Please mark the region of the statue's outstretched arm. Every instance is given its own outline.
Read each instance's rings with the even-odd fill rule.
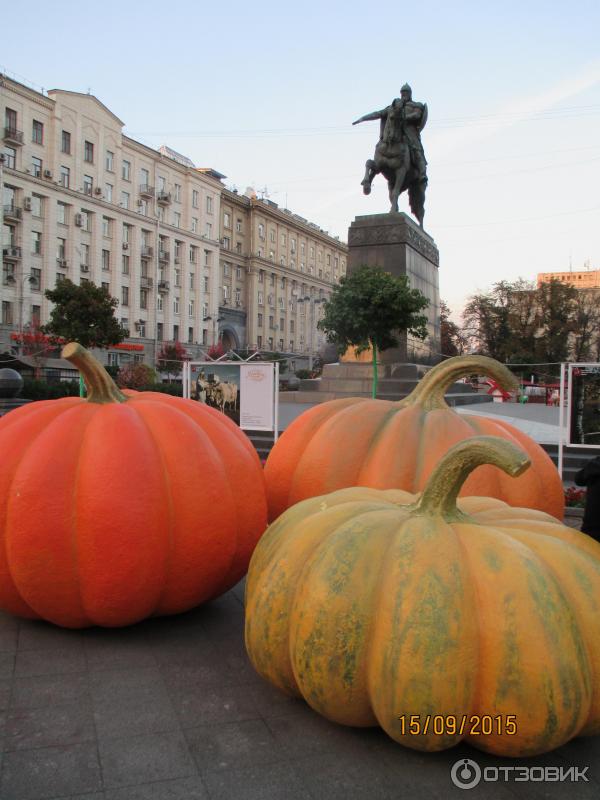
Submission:
[[[365,115],[353,122],[352,125],[355,125],[360,123],[366,121],[381,119],[385,112],[385,110],[375,111]]]

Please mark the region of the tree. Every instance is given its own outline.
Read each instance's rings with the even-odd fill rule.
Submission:
[[[556,364],[568,360],[569,354],[570,335],[573,330],[575,304],[578,293],[577,289],[556,279],[541,284],[537,291],[540,317],[540,327],[543,331],[543,335],[537,337],[537,356],[540,362]]]
[[[187,351],[179,341],[175,341],[170,343],[165,342],[158,355],[156,365],[159,370],[167,373],[169,384],[171,381],[171,375],[177,376],[181,373],[183,362],[188,359]]]
[[[399,333],[409,333],[416,338],[423,339],[427,337],[427,317],[421,313],[430,303],[419,290],[411,289],[406,276],[396,278],[380,268],[363,265],[351,274],[341,278],[338,286],[334,287],[331,298],[324,306],[324,314],[317,327],[326,333],[328,341],[335,343],[342,354],[349,347],[354,347],[357,354],[371,348],[373,367],[373,381],[372,396],[376,397],[378,379],[377,364],[378,352],[400,345]]]
[[[42,329],[44,333],[61,337],[67,341],[77,341],[85,347],[106,347],[120,343],[124,339],[126,334],[114,316],[114,311],[118,304],[118,300],[110,295],[103,289],[89,281],[79,286],[65,278],[52,290],[46,290],[45,295],[54,305],[48,322]]]
[[[441,351],[444,356],[453,356],[462,355],[465,351],[467,347],[467,340],[458,325],[450,319],[451,310],[445,302],[441,299],[440,304],[440,329]]]
[[[135,363],[122,367],[117,374],[117,385],[122,388],[128,388],[136,390],[141,390],[150,385],[156,382],[156,373],[151,367],[141,361],[140,363]]]

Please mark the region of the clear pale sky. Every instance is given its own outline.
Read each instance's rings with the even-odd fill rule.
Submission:
[[[598,0],[503,2],[380,2],[374,5],[348,2],[256,3],[197,3],[185,0],[89,3],[31,1],[4,5],[1,67],[39,86],[92,92],[127,124],[124,132],[154,147],[164,143],[189,156],[198,166],[211,166],[226,174],[228,187],[267,189],[271,198],[346,240],[348,226],[355,215],[388,211],[386,183],[377,176],[371,197],[362,196],[360,181],[379,134],[377,121],[351,127],[352,120],[390,103],[406,80],[412,85],[414,99],[429,103],[429,122],[422,136],[429,165],[425,226],[440,248],[440,293],[457,313],[468,295],[501,279],[534,278],[537,272],[600,266],[600,8]],[[400,210],[409,210],[404,195]]]

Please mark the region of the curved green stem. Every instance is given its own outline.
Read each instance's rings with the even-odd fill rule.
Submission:
[[[512,477],[520,475],[532,464],[523,450],[500,437],[486,436],[479,436],[462,441],[450,449],[433,472],[421,497],[412,510],[416,514],[439,515],[449,520],[463,517],[456,504],[458,495],[464,483],[472,471],[481,465],[490,464],[499,468]]]
[[[439,364],[426,373],[415,388],[404,400],[400,401],[400,405],[405,406],[419,403],[425,410],[443,409],[448,407],[444,396],[449,387],[457,380],[472,374],[483,374],[492,378],[506,391],[515,390],[518,386],[518,381],[508,368],[494,359],[485,356],[471,355],[453,357]]]
[[[88,402],[103,404],[115,402],[126,402],[128,398],[121,392],[105,369],[83,346],[76,342],[71,342],[64,346],[61,356],[75,365],[80,372],[85,382]]]

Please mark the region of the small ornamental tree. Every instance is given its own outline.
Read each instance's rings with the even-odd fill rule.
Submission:
[[[217,343],[212,345],[208,348],[207,354],[210,359],[216,360],[225,355],[225,350],[221,341]]]
[[[46,290],[45,295],[54,305],[50,315],[50,321],[41,329],[44,333],[60,337],[67,341],[75,341],[87,348],[97,347],[102,348],[121,343],[126,335],[114,315],[119,300],[109,295],[103,288],[97,286],[90,281],[78,286],[65,278],[53,290]]]
[[[407,332],[416,338],[424,340],[427,336],[427,317],[421,313],[430,303],[419,290],[411,289],[406,276],[395,277],[380,268],[363,265],[351,274],[341,278],[338,286],[334,287],[330,301],[325,304],[323,317],[318,324],[318,328],[326,333],[328,341],[336,343],[341,354],[351,345],[357,354],[371,348],[372,352],[373,374],[372,397],[376,397],[378,380],[377,359],[378,352],[400,345],[398,333]]]
[[[171,380],[171,375],[176,376],[180,374],[182,370],[183,362],[189,358],[186,350],[182,344],[178,341],[168,343],[164,343],[162,348],[159,353],[157,359],[157,369],[166,373],[170,384]]]
[[[140,362],[124,366],[118,372],[116,381],[118,386],[122,388],[128,388],[136,390],[142,390],[156,382],[156,373],[151,367],[144,363]]]

